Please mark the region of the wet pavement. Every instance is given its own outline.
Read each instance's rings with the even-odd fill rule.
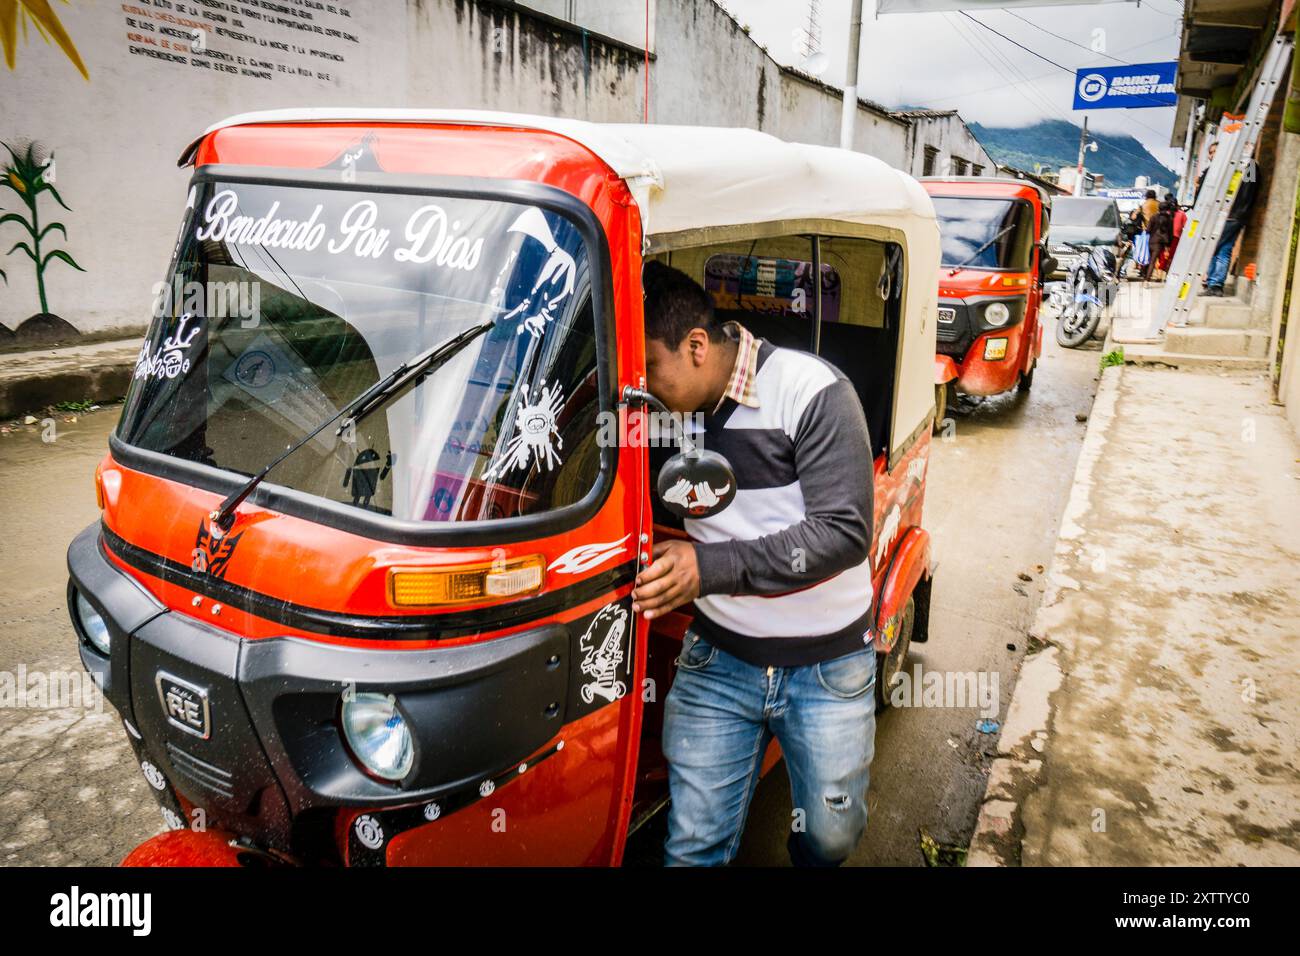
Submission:
[[[81,689],[82,668],[66,607],[66,547],[74,536],[98,517],[92,478],[120,410],[116,406],[85,414],[58,414],[0,434],[0,630],[0,681],[22,677],[40,673],[61,689],[61,707],[42,707],[43,701],[27,696],[22,706],[0,705],[0,865],[115,865],[133,846],[162,829],[160,812],[134,759],[114,709],[96,693],[71,696]],[[63,676],[77,681],[74,689]]]
[[[1041,566],[1048,564],[1086,425],[1075,418],[1091,409],[1099,352],[1065,352],[1048,340],[1031,394],[1002,396],[950,411],[952,424],[934,446],[924,516],[939,564],[933,600],[930,643],[914,647],[908,670],[984,673],[989,690],[996,674],[1000,721],[1005,714],[1030,623],[1043,593]],[[106,703],[96,707],[0,707],[0,864],[114,864],[137,843],[163,828],[159,811],[134,761],[117,717]],[[0,626],[7,637],[0,647],[0,675],[38,672],[79,677],[82,672],[65,606],[65,546],[96,515],[92,477],[118,413],[115,407],[85,414],[55,416],[53,442],[41,421],[0,434]],[[977,730],[978,707],[913,707],[890,710],[879,719],[870,793],[870,825],[853,864],[923,865],[922,835],[942,846],[965,847],[973,829],[998,733]],[[780,767],[759,785],[738,862],[784,865],[790,816],[788,783]]]

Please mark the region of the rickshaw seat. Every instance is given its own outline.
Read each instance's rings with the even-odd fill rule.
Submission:
[[[885,448],[895,356],[892,330],[884,328],[835,322],[822,322],[820,355],[843,372],[853,385],[863,407],[869,430],[873,457],[879,456]],[[736,320],[756,335],[776,346],[811,352],[813,320],[789,316],[767,316],[745,311],[717,309],[717,316],[723,321]]]

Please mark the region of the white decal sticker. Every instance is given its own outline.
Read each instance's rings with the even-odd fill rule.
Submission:
[[[663,496],[665,501],[676,504],[692,512],[713,507],[730,491],[730,484],[715,490],[706,481],[693,484],[684,478],[680,478]]]
[[[152,357],[148,355],[148,342],[143,345],[135,366],[134,379],[140,379],[152,376],[158,378],[174,378],[183,373],[188,372],[190,363],[183,353],[189,349],[201,329],[195,327],[186,334],[188,323],[194,316],[188,312],[181,315],[176,331],[173,335],[163,340],[157,351]]]
[[[366,847],[370,849],[379,849],[384,843],[384,833],[382,827],[377,819],[370,815],[362,815],[355,820],[354,830],[359,841]]]
[[[491,795],[495,789],[495,783],[490,779],[485,779],[480,783],[479,790],[480,797],[486,797]]]
[[[521,467],[526,469],[535,463],[548,471],[561,460],[555,451],[564,446],[556,424],[558,413],[563,403],[561,386],[557,383],[543,387],[536,402],[521,404],[516,412],[516,433],[507,444],[505,452],[496,459],[483,474],[484,481],[494,481],[506,473]]]
[[[548,323],[554,319],[556,312],[574,290],[577,268],[575,260],[571,254],[559,247],[542,212],[534,207],[523,212],[506,231],[525,234],[542,244],[550,255],[533,286],[530,295],[501,318],[510,319],[522,313],[525,317],[516,334],[521,334],[526,330],[536,338],[542,335]]]
[[[889,512],[880,532],[875,560],[875,567],[879,568],[885,554],[897,535],[900,526],[901,514],[900,507],[896,503]]]
[[[182,830],[187,829],[185,821],[176,813],[171,809],[167,807],[162,807],[162,814],[166,825],[169,830]]]
[[[147,760],[142,762],[140,766],[145,777],[150,786],[157,790],[161,791],[165,789],[167,785],[166,778],[157,766]]]
[[[591,703],[597,695],[612,702],[626,694],[626,684],[618,678],[618,669],[624,658],[624,638],[628,631],[628,612],[622,604],[608,604],[597,614],[582,636],[579,649],[583,656],[580,665],[581,672],[591,678],[579,691],[584,703]]]
[[[426,820],[433,821],[439,818],[441,814],[441,806],[436,802],[430,802],[423,807],[423,814]]]
[[[927,459],[919,455],[910,461],[906,473],[905,480],[913,480],[922,484],[926,468]]]
[[[614,542],[584,544],[571,549],[560,556],[548,566],[547,570],[563,574],[576,574],[592,569],[626,551],[626,543],[631,533]]]

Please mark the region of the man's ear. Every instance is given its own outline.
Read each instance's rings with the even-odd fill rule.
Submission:
[[[690,359],[693,365],[698,368],[703,367],[707,359],[711,343],[707,331],[702,328],[697,327],[690,330],[687,334],[685,341]]]

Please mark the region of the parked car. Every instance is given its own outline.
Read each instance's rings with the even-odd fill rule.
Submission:
[[[1114,198],[1061,196],[1055,198],[1052,203],[1048,241],[1050,252],[1056,260],[1056,268],[1051,274],[1051,278],[1065,278],[1082,254],[1075,246],[1107,245],[1118,259],[1121,245],[1121,214]]]

